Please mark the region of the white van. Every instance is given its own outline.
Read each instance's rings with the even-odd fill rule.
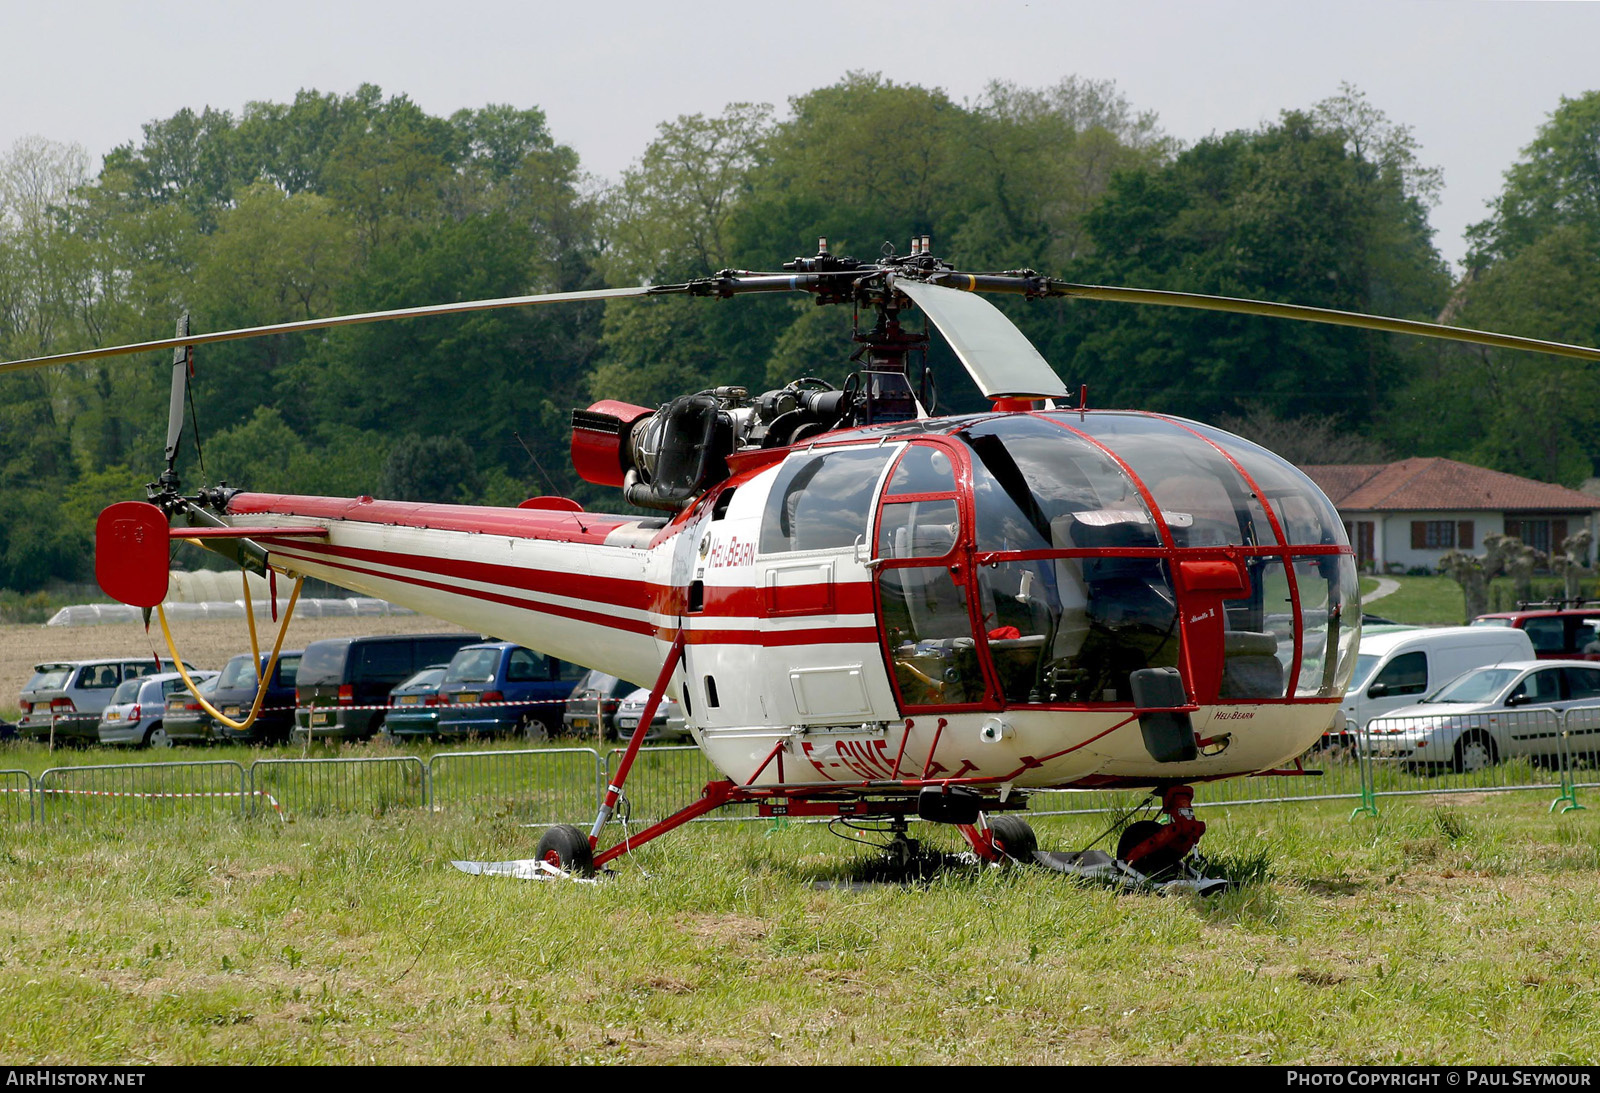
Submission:
[[[1453,627],[1387,630],[1361,636],[1353,679],[1341,709],[1354,731],[1360,731],[1371,718],[1384,716],[1404,706],[1411,705],[1467,671],[1504,662],[1530,660],[1535,656],[1527,633],[1512,628],[1459,626]],[[1337,725],[1330,735],[1339,736],[1344,726]]]

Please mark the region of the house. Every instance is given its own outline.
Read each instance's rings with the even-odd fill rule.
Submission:
[[[1386,464],[1312,465],[1302,467],[1336,506],[1362,569],[1378,572],[1416,568],[1434,569],[1440,557],[1451,550],[1480,551],[1484,537],[1496,533],[1512,535],[1548,555],[1569,535],[1586,527],[1594,534],[1600,499],[1574,490],[1447,459],[1419,457]]]

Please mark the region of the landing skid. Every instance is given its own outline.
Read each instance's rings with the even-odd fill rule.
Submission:
[[[588,876],[565,870],[558,866],[542,859],[522,859],[506,861],[483,862],[462,860],[452,860],[451,864],[460,871],[471,875],[504,876],[516,879],[544,881],[553,880],[573,880],[585,883],[596,883],[611,873]]]
[[[1163,894],[1187,891],[1204,896],[1222,893],[1231,885],[1227,879],[1205,877],[1188,858],[1159,876],[1152,877],[1140,872],[1131,865],[1103,851],[1089,850],[1078,852],[1036,851],[1032,853],[1033,865],[1081,879],[1129,889],[1158,891]]]

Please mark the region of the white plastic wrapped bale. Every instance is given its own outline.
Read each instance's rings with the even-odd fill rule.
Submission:
[[[296,604],[296,616],[304,618],[333,618],[378,617],[415,614],[412,610],[378,599],[359,597],[342,598],[303,598]],[[45,625],[55,627],[66,627],[143,621],[140,608],[122,604],[81,604],[61,608]],[[244,620],[246,611],[245,600],[237,599],[194,602],[169,602],[165,605],[168,619],[175,622],[186,620]],[[261,599],[253,602],[255,615],[258,621],[271,619],[271,600]],[[278,602],[279,618],[287,610],[289,599],[283,596]]]

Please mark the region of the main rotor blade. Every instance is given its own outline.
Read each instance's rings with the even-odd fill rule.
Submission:
[[[173,468],[178,454],[185,414],[188,377],[192,346],[179,346],[174,351],[169,406],[169,420],[164,457],[169,471]],[[184,312],[178,321],[175,333],[177,337],[187,336],[190,331],[190,317],[188,312]]]
[[[466,301],[447,304],[345,315],[177,337],[112,347],[76,351],[9,362],[0,365],[0,374],[59,364],[159,350],[245,339],[273,334],[316,330],[396,319],[415,318],[530,306],[549,303],[589,301],[656,294],[658,290],[641,287],[550,293],[495,299]]]
[[[1061,398],[1067,396],[1067,388],[1035,347],[1007,317],[981,296],[896,277],[891,286],[912,300],[940,330],[985,397]]]
[[[1408,320],[1299,305],[1170,291],[1086,285],[1049,280],[1040,295],[1189,308],[1292,319],[1464,342],[1508,349],[1539,352],[1592,361],[1600,361],[1600,349],[1415,320]]]

